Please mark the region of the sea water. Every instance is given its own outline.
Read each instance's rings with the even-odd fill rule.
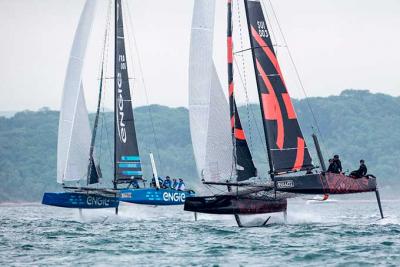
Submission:
[[[384,211],[388,218],[379,221],[379,212],[373,194],[362,194],[363,199],[339,198],[337,202],[308,204],[304,199],[289,200],[287,224],[280,213],[274,214],[265,228],[238,228],[232,216],[219,216],[199,214],[198,221],[194,221],[193,213],[182,211],[183,207],[159,207],[128,205],[121,205],[118,216],[111,210],[84,210],[81,216],[77,210],[43,206],[39,204],[4,204],[0,206],[0,266],[133,266],[319,266],[400,266],[400,216],[398,200],[383,200]],[[257,224],[267,218],[243,217],[247,224]]]

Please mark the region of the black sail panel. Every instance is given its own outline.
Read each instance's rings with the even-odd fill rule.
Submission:
[[[234,150],[235,154],[237,179],[239,181],[243,181],[253,177],[257,176],[257,171],[254,165],[252,158],[246,139],[244,131],[241,124],[239,115],[235,101],[234,93],[233,70],[233,53],[232,30],[232,5],[231,0],[228,0],[228,10],[227,19],[228,23],[227,32],[227,39],[228,61],[228,77],[229,97],[229,101],[231,121],[232,139],[235,147]]]
[[[116,0],[115,5],[115,80],[114,78],[115,113],[115,183],[123,183],[132,179],[142,177],[142,171],[135,129],[130,90],[126,58],[124,38],[123,20],[122,13],[121,0]]]
[[[266,135],[267,144],[272,165],[272,171],[276,173],[309,169],[313,167],[311,158],[298,122],[297,117],[287,90],[271,40],[267,25],[260,2],[256,0],[245,0],[247,19],[254,64],[263,119],[264,131]]]
[[[257,170],[254,165],[253,161],[246,139],[244,131],[242,128],[239,116],[236,105],[234,102],[234,108],[235,112],[233,116],[234,116],[234,127],[231,128],[234,134],[234,138],[236,159],[236,165],[237,181],[243,181],[253,177],[257,176]]]

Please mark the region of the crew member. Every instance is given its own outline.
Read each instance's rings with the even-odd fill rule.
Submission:
[[[177,190],[178,184],[177,180],[175,177],[173,180],[172,189],[173,189]]]
[[[162,187],[166,189],[170,189],[171,187],[171,181],[169,176],[166,176],[166,180],[165,178],[163,185],[162,183]]]
[[[132,183],[132,187],[136,189],[139,189],[140,187],[137,179],[133,179]]]
[[[185,183],[184,183],[182,178],[180,178],[179,181],[178,185],[176,189],[176,190],[180,191],[184,191],[185,189]]]
[[[163,185],[163,179],[160,177],[158,177],[159,186],[162,187]]]
[[[330,159],[329,160],[329,166],[327,170],[327,172],[335,173],[336,168],[337,169],[336,165],[333,160],[332,158]]]
[[[367,173],[367,168],[365,164],[365,161],[364,160],[360,160],[360,165],[358,170],[355,170],[350,173],[350,176],[352,176],[356,178],[360,178],[366,175]]]
[[[342,167],[341,162],[339,158],[339,155],[334,155],[333,161],[336,165],[336,169],[335,169],[334,173],[341,173],[342,171]]]
[[[150,186],[151,184],[151,187],[156,187],[156,181],[154,175],[153,176],[151,182]]]

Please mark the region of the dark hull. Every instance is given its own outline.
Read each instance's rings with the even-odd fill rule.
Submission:
[[[273,200],[259,199],[242,196],[238,197],[234,195],[216,195],[214,196],[210,196],[190,197],[186,198],[184,209],[185,211],[189,211],[202,213],[217,214],[231,214],[242,215],[259,214],[279,212],[286,211],[287,207],[287,199],[271,199]]]
[[[312,174],[300,176],[284,177],[281,176],[275,177],[277,191],[304,194],[351,194],[356,193],[371,192],[376,190],[376,178],[372,178],[364,177],[357,179],[341,174],[325,173],[326,174],[319,173],[321,174]]]
[[[69,208],[94,209],[103,208],[115,208],[119,206],[119,201],[117,197],[113,196],[106,196],[98,194],[79,192],[60,192],[58,193],[48,192],[43,194],[42,204],[60,207]]]

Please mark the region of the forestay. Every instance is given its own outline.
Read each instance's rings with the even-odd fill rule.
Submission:
[[[229,128],[229,110],[227,101],[223,93],[220,81],[217,74],[212,57],[213,51],[213,39],[215,4],[215,0],[195,0],[194,7],[191,32],[189,75],[189,101],[190,123],[191,135],[196,163],[199,175],[206,180],[228,180],[232,175],[232,143]]]
[[[87,109],[84,97],[82,82],[82,70],[85,53],[93,21],[96,4],[96,0],[87,0],[83,9],[75,35],[71,51],[66,75],[60,112],[57,153],[57,182],[62,183],[68,181],[80,180],[86,177],[89,160],[89,154],[91,133]]]

